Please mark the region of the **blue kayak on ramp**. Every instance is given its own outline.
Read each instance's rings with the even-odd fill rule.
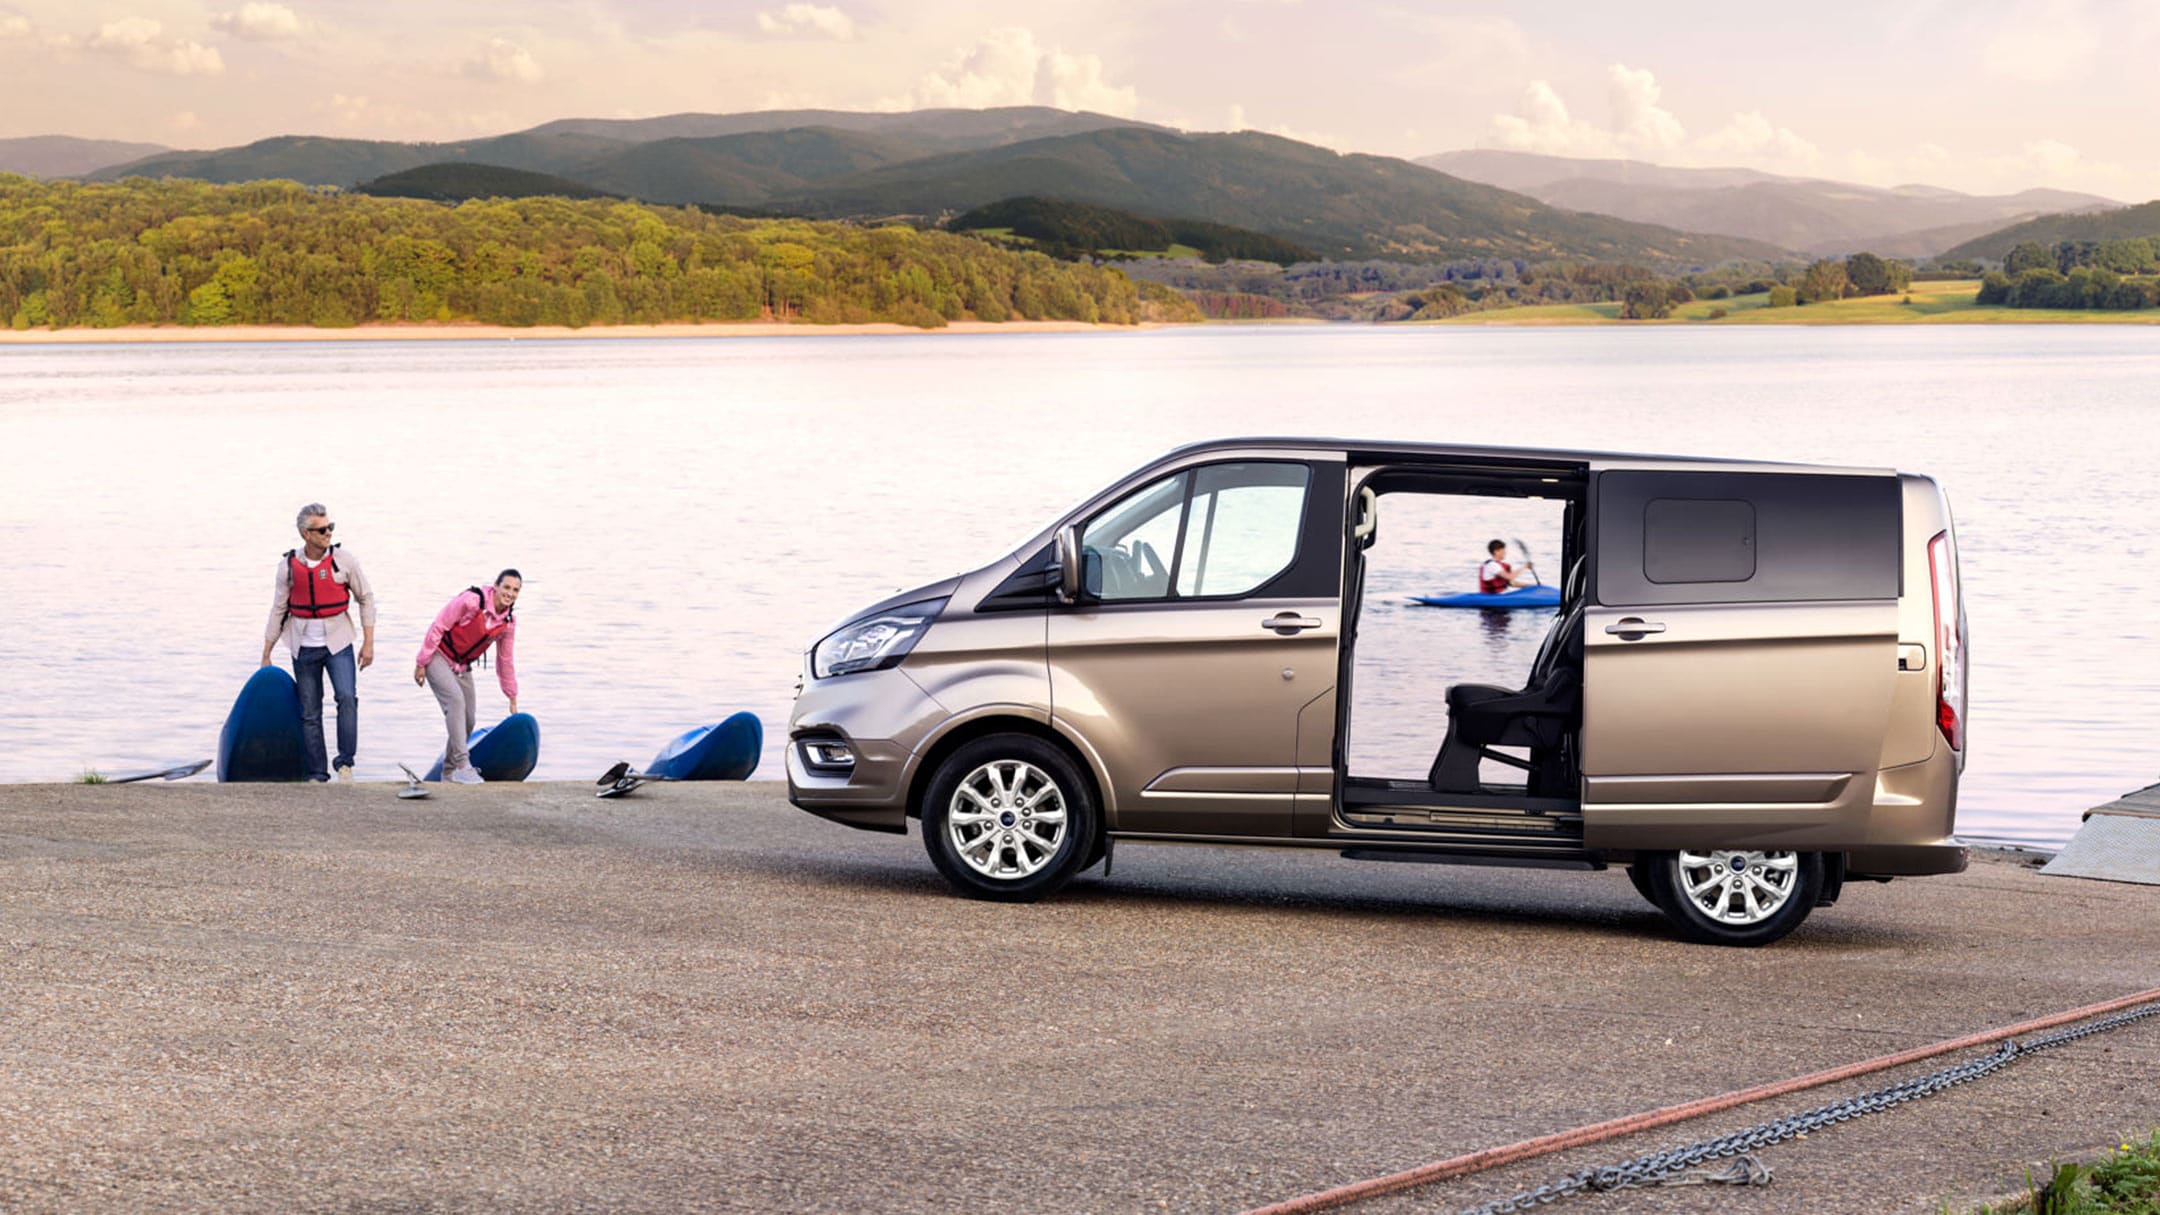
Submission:
[[[294,678],[281,667],[260,667],[243,686],[221,730],[215,761],[217,779],[221,782],[298,782],[306,780],[306,762],[300,703]]]
[[[469,760],[485,782],[513,782],[525,780],[536,767],[539,753],[539,730],[536,719],[531,714],[520,712],[509,716],[495,726],[478,728],[468,740]],[[442,781],[443,758],[439,757],[424,779],[430,781]]]
[[[1411,602],[1425,606],[1459,608],[1500,609],[1556,608],[1560,601],[1560,591],[1558,587],[1539,585],[1496,594],[1474,592],[1443,596],[1412,596]]]
[[[647,766],[644,774],[647,778],[681,781],[746,780],[758,765],[763,739],[761,722],[750,712],[737,712],[717,724],[700,727],[674,738]]]

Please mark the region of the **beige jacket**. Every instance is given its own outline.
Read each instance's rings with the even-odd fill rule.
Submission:
[[[350,550],[339,547],[332,550],[335,579],[348,587],[352,601],[346,612],[324,620],[329,650],[334,653],[353,645],[359,639],[359,629],[354,622],[354,613],[358,612],[360,627],[372,628],[376,622],[376,601],[371,587],[360,564]],[[291,589],[291,567],[288,559],[280,555],[276,567],[273,596],[265,633],[266,643],[282,639],[289,654],[297,654],[304,622],[288,612],[288,602]]]

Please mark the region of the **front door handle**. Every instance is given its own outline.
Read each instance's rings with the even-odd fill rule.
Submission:
[[[1292,611],[1284,611],[1271,618],[1261,621],[1261,627],[1285,636],[1293,635],[1302,630],[1322,627],[1320,619],[1303,617]]]
[[[1604,630],[1608,635],[1615,635],[1627,641],[1638,640],[1647,634],[1660,634],[1666,631],[1666,625],[1659,622],[1648,622],[1636,617],[1627,617],[1606,626]]]

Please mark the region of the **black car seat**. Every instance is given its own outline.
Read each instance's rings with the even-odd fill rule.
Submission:
[[[1429,775],[1435,792],[1481,793],[1480,762],[1487,757],[1522,767],[1523,761],[1490,750],[1503,745],[1531,749],[1529,791],[1534,796],[1565,796],[1568,779],[1568,757],[1581,720],[1583,661],[1584,563],[1579,558],[1564,581],[1563,604],[1533,663],[1528,680],[1521,689],[1460,683],[1447,689],[1449,728]]]

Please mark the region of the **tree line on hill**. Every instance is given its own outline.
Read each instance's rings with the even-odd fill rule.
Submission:
[[[1559,261],[1534,264],[1521,259],[1483,259],[1431,265],[1380,261],[1296,264],[1286,267],[1248,263],[1206,267],[1189,261],[1140,263],[1127,267],[1128,274],[1177,288],[1195,300],[1210,317],[1262,316],[1252,301],[1261,297],[1281,301],[1284,315],[1348,320],[1389,321],[1441,319],[1473,312],[1534,305],[1619,303],[1621,319],[1663,319],[1679,306],[1698,299],[1713,301],[1765,294],[1767,306],[1798,306],[1845,298],[1903,293],[1914,275],[1908,264],[1862,251],[1844,259],[1821,259],[1805,265],[1737,262],[1684,275],[1665,275],[1645,265],[1622,261]]]
[[[2160,305],[2160,238],[2124,238],[2103,240],[2065,240],[2050,246],[2033,241],[2018,242],[2005,256],[2002,270],[1985,273],[1975,302],[2013,307],[2081,310],[2139,310]]]
[[[804,221],[762,221],[621,202],[531,198],[444,204],[364,196],[282,182],[219,185],[173,180],[87,185],[0,175],[0,322],[16,327],[258,323],[342,327],[370,321],[469,321],[516,326],[778,319],[825,323],[883,321],[935,328],[954,320],[1050,319],[1122,324],[1148,319],[1197,319],[1197,310],[1176,294],[1096,264],[1069,263],[944,232]]]
[[[1266,261],[1285,266],[1317,257],[1312,251],[1281,238],[1223,224],[1187,218],[1158,219],[1108,207],[1026,195],[971,209],[947,223],[951,231],[1005,230],[1035,242],[1041,251],[1064,260],[1127,255],[1135,252],[1164,253],[1179,245],[1195,250],[1203,260],[1214,264],[1234,260]]]

